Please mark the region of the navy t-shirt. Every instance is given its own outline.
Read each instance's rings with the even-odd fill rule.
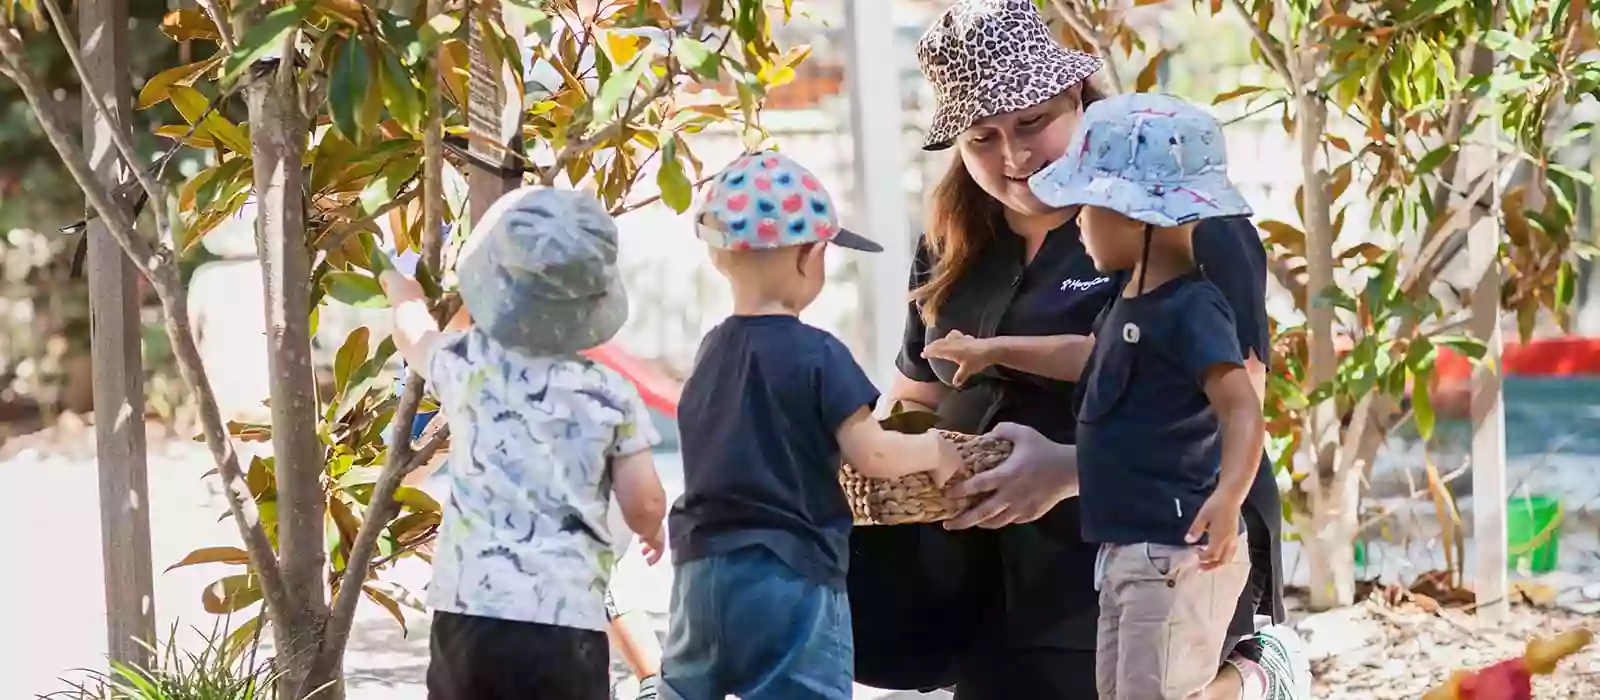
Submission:
[[[1207,371],[1215,365],[1244,365],[1233,315],[1225,295],[1197,271],[1133,298],[1118,297],[1100,321],[1079,409],[1078,454],[1081,483],[1081,517],[1086,541],[1121,544],[1146,542],[1181,546],[1195,514],[1217,487],[1221,455],[1220,424],[1203,389]]]
[[[835,433],[847,418],[876,402],[879,393],[839,339],[790,316],[731,316],[706,335],[680,400],[679,421],[686,489],[671,510],[668,523],[670,542],[676,564],[752,546],[766,547],[797,572],[825,585],[844,588],[852,515],[838,480],[842,457]]]

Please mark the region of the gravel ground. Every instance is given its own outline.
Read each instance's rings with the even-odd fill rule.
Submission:
[[[79,426],[12,440],[0,448],[0,478],[10,485],[7,508],[0,509],[0,532],[7,532],[0,559],[13,564],[0,579],[0,600],[7,601],[9,628],[0,658],[0,684],[5,698],[26,698],[64,688],[58,679],[72,669],[100,667],[105,647],[97,489],[91,431]],[[1414,604],[1368,601],[1348,609],[1298,618],[1315,655],[1316,698],[1376,700],[1414,697],[1458,667],[1476,667],[1518,654],[1526,637],[1597,623],[1594,612],[1520,606],[1507,624],[1490,629],[1459,611],[1428,612]],[[152,431],[150,469],[156,612],[161,629],[211,628],[214,619],[200,606],[200,590],[233,567],[207,565],[160,572],[196,547],[238,543],[213,481],[201,477],[212,466],[205,448],[191,441],[160,439]],[[364,605],[358,614],[346,663],[351,700],[422,700],[427,659],[426,616],[410,611],[406,630],[376,606]],[[669,566],[647,567],[635,556],[621,563],[619,593],[663,623],[671,575]],[[1600,698],[1600,650],[1592,649],[1540,683],[1537,698]],[[419,593],[429,572],[417,561],[397,569],[391,579]],[[661,456],[663,479],[672,497],[682,490],[676,455]],[[930,696],[858,688],[857,699],[896,700]]]

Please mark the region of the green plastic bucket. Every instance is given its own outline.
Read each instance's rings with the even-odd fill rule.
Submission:
[[[1564,505],[1558,500],[1542,496],[1509,499],[1507,511],[1508,549],[1508,565],[1515,570],[1526,570],[1532,573],[1546,573],[1555,569],[1557,563],[1560,526],[1564,516]]]

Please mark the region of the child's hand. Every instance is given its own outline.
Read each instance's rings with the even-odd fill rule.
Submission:
[[[935,486],[942,489],[964,465],[956,444],[936,433],[929,433],[935,436],[935,441],[937,445],[937,455],[934,469],[928,472]]]
[[[1206,571],[1213,570],[1231,561],[1238,545],[1238,535],[1241,519],[1241,505],[1214,495],[1206,501],[1198,513],[1185,539],[1190,545],[1198,543],[1204,534],[1207,542],[1199,554],[1201,569]]]
[[[392,305],[397,305],[402,302],[426,297],[421,286],[416,280],[390,268],[381,272],[379,276],[379,282]]]
[[[994,339],[968,336],[957,330],[952,330],[944,337],[927,344],[922,353],[923,358],[940,359],[956,363],[958,367],[953,377],[954,386],[963,386],[969,378],[993,365],[996,347]]]
[[[658,527],[653,535],[647,536],[641,536],[642,546],[642,552],[648,565],[654,566],[661,560],[665,547],[664,537],[665,533],[665,527]]]

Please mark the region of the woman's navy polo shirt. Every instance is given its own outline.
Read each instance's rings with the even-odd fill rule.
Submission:
[[[850,584],[860,681],[877,687],[926,688],[953,683],[952,667],[961,650],[976,645],[1094,650],[1099,597],[1091,585],[1096,547],[1082,539],[1078,499],[1067,499],[1037,522],[999,529],[946,532],[938,524],[858,528],[852,534]],[[921,357],[925,345],[955,330],[978,337],[1005,335],[1087,335],[1117,292],[1114,280],[1097,270],[1082,245],[1076,222],[1069,222],[1046,237],[1032,262],[1024,263],[1024,241],[997,222],[996,236],[982,243],[930,326],[922,321],[917,303],[910,304],[898,367],[909,379],[951,385],[955,364]],[[1076,385],[1004,368],[989,368],[948,393],[938,408],[942,428],[981,434],[1002,421],[1026,424],[1059,443],[1076,444]],[[1265,307],[1266,255],[1255,228],[1245,218],[1204,220],[1193,234],[1196,259],[1233,309],[1240,348],[1266,361],[1269,341]],[[1268,466],[1253,487],[1247,506],[1258,512],[1276,537],[1281,519],[1275,482]],[[912,290],[926,283],[932,267],[929,255],[920,245],[909,282]],[[1281,597],[1269,594],[1262,613],[1282,617]],[[1282,581],[1274,547],[1274,580]]]

